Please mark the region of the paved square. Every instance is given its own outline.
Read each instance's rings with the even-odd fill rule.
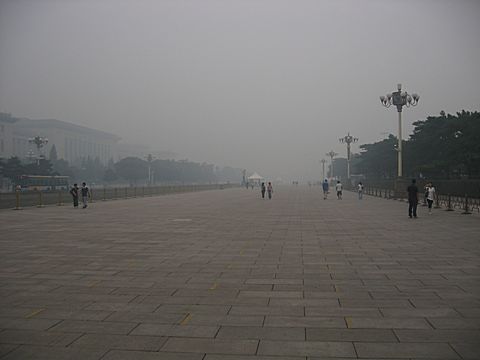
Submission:
[[[93,203],[86,211],[68,206],[0,211],[0,359],[104,359],[286,360],[351,359],[480,359],[480,216],[436,210],[431,216],[420,206],[418,219],[408,219],[406,203],[367,196],[361,201],[348,191],[341,201],[331,198],[324,201],[318,187],[284,186],[276,188],[273,200],[262,200],[258,191],[240,188]]]

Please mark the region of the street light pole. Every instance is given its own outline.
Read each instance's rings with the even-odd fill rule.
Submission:
[[[358,138],[356,138],[352,136],[348,133],[347,135],[342,138],[341,138],[338,140],[342,143],[346,143],[347,145],[347,179],[350,179],[350,171],[351,147],[351,143],[354,143],[358,141]]]
[[[332,150],[329,152],[325,154],[331,158],[331,177],[334,178],[334,165],[333,158],[337,155],[339,155],[336,153]]]
[[[397,88],[397,92],[389,93],[385,96],[380,96],[381,104],[387,108],[393,105],[397,107],[398,117],[398,144],[397,148],[398,154],[398,166],[397,173],[399,178],[403,177],[402,150],[403,149],[402,142],[402,110],[403,106],[409,107],[418,105],[419,99],[419,95],[415,93],[411,95],[406,92],[407,91],[402,91],[402,85],[398,83]]]
[[[42,147],[43,147],[48,143],[48,139],[44,137],[38,136],[34,136],[36,137],[30,138],[29,137],[28,142],[35,145],[37,149],[38,155],[37,161],[37,165],[41,164],[40,163],[40,159],[44,158],[44,157],[41,151]]]
[[[320,162],[322,165],[322,182],[325,178],[325,165],[326,161],[325,159],[321,159]]]

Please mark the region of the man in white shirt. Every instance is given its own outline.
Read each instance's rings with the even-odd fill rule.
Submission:
[[[342,191],[343,187],[340,181],[338,179],[336,186],[335,184],[335,188],[337,193],[337,199],[340,200],[342,199]]]

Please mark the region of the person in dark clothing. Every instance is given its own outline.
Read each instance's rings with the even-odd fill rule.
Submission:
[[[418,188],[416,185],[416,180],[412,178],[412,182],[411,185],[407,187],[408,197],[409,206],[408,211],[409,217],[412,218],[412,214],[414,218],[417,218],[417,214],[418,196]]]
[[[70,193],[72,196],[73,200],[73,204],[74,208],[78,208],[79,202],[79,188],[77,184],[75,183],[72,188],[71,187]]]
[[[261,184],[261,190],[262,198],[265,198],[265,194],[266,190],[265,184],[263,181]]]
[[[88,204],[88,199],[91,198],[91,194],[89,188],[87,187],[85,182],[82,183],[81,193],[82,195],[83,209],[87,208]]]
[[[273,190],[273,186],[272,186],[271,182],[268,182],[267,188],[268,198],[271,199],[272,197]]]

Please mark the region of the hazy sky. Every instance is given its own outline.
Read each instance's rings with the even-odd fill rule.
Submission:
[[[349,131],[363,143],[378,141],[388,132],[397,133],[397,115],[395,110],[382,108],[378,96],[395,90],[399,81],[409,93],[419,92],[420,106],[404,110],[404,138],[412,130],[412,122],[441,111],[480,110],[480,1],[444,0],[335,0],[330,1],[274,0],[192,0],[188,1],[136,0],[0,0],[0,110],[21,117],[59,119],[115,133],[128,142],[149,144],[158,149],[173,151],[188,159],[242,167],[273,177],[308,179],[320,176],[319,160],[331,149],[344,155],[347,149],[337,140]]]

